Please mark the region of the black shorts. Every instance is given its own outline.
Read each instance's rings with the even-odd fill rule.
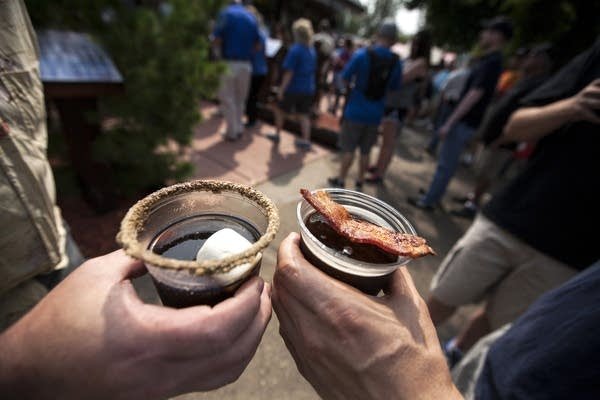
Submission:
[[[288,93],[285,93],[283,99],[277,104],[283,111],[287,113],[304,114],[310,114],[313,101],[314,95],[310,94]]]
[[[368,155],[377,140],[378,134],[378,125],[366,124],[352,121],[344,120],[341,125],[341,129],[338,141],[338,146],[343,153],[354,153],[357,148],[359,148],[361,155]]]

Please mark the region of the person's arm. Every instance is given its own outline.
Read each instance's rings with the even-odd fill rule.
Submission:
[[[427,62],[423,58],[419,58],[421,59],[416,60],[407,67],[404,68],[402,75],[402,82],[409,82],[419,78],[425,77],[427,74]]]
[[[270,289],[261,279],[255,278],[243,285],[234,296],[213,307],[203,306],[176,309],[141,303],[129,279],[145,274],[143,264],[126,256],[122,250],[90,260],[77,269],[55,288],[32,310],[0,336],[0,392],[4,398],[19,399],[162,399],[186,392],[212,390],[236,380],[254,355],[271,315]]]
[[[282,99],[284,94],[292,79],[293,75],[293,71],[291,70],[284,70],[284,72],[279,90],[278,91],[277,95],[280,100]]]
[[[362,53],[355,52],[346,65],[342,71],[341,75],[346,84],[350,84],[356,73],[361,56]]]
[[[418,293],[407,270],[400,267],[394,274],[391,286],[385,297],[368,296],[326,275],[305,260],[299,248],[299,234],[292,234],[283,241],[279,249],[276,271],[273,280],[273,305],[280,322],[280,332],[301,373],[323,399],[359,399],[363,400],[396,399],[439,399],[450,400],[462,398],[451,379],[449,371],[425,303]]]
[[[280,86],[277,95],[278,99],[281,100],[291,81],[295,70],[299,61],[297,55],[296,48],[292,47],[289,51],[284,60],[282,64],[283,74]]]
[[[483,89],[477,88],[475,89],[470,89],[461,100],[458,105],[450,116],[439,130],[439,135],[442,137],[446,136],[452,127],[466,115],[472,108],[482,97],[484,92]]]
[[[226,13],[227,12],[223,11],[219,13],[214,29],[211,35],[211,44],[215,55],[218,59],[222,59],[222,48],[224,31],[226,27],[227,21]]]
[[[537,140],[555,131],[569,122],[586,121],[600,125],[600,79],[596,79],[574,96],[569,98],[557,101],[544,106],[523,108],[513,113],[503,132],[502,139],[503,142],[515,141],[528,141]]]

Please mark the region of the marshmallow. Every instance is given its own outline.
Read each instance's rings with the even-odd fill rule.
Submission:
[[[229,228],[225,228],[216,232],[210,236],[199,250],[196,256],[196,260],[199,262],[209,260],[221,259],[232,255],[240,253],[251,247],[252,243],[235,231]]]

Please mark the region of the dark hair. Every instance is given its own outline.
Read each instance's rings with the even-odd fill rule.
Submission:
[[[411,44],[411,49],[409,58],[412,59],[424,58],[429,65],[430,54],[431,50],[431,36],[429,32],[424,30],[418,32],[413,36]]]
[[[354,47],[354,42],[352,38],[350,37],[348,37],[344,39],[344,47],[345,47],[349,48]]]

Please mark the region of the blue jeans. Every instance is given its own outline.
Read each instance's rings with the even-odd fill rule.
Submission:
[[[446,189],[458,166],[461,154],[465,146],[474,134],[475,129],[461,122],[451,129],[443,142],[439,156],[438,163],[433,179],[427,192],[422,199],[425,204],[431,206],[437,204],[445,193]]]
[[[432,152],[436,152],[440,139],[438,133],[439,128],[442,126],[455,109],[455,105],[453,102],[452,104],[446,101],[442,101],[440,105],[435,118],[434,129],[431,136],[430,140],[426,148]]]

